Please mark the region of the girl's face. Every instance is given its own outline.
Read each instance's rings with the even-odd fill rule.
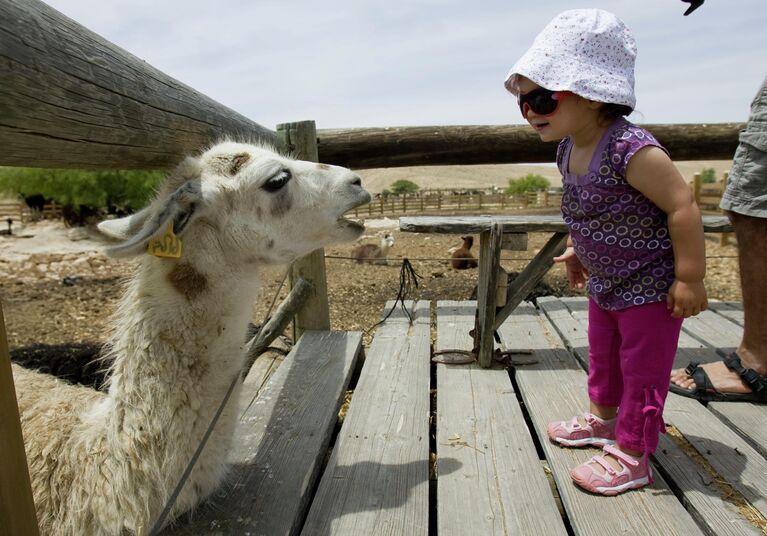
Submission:
[[[556,106],[553,112],[548,112],[547,106],[542,106],[544,113],[535,110],[536,106],[527,104],[525,96],[532,97],[531,92],[542,89],[539,85],[524,77],[519,78],[520,99],[524,116],[530,125],[536,130],[542,141],[556,141],[575,133],[592,121],[598,120],[600,103],[596,103],[569,92],[556,92],[553,97],[556,101]],[[550,102],[545,104],[554,104]]]

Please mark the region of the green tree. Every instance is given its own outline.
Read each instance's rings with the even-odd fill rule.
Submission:
[[[505,193],[510,194],[519,194],[534,191],[542,191],[547,189],[550,187],[550,183],[544,176],[537,174],[529,174],[517,179],[509,179],[509,183],[505,190]]]
[[[134,211],[146,205],[165,173],[158,171],[93,171],[26,168],[0,168],[0,193],[19,195],[26,197],[41,196],[49,201],[54,201],[77,213],[84,207],[113,211]]]
[[[706,184],[714,183],[717,181],[717,177],[715,169],[711,168],[705,168],[700,172],[701,178],[701,183]]]
[[[403,179],[399,179],[390,185],[391,191],[395,194],[404,194],[413,193],[417,192],[420,188],[417,184],[411,181]]]

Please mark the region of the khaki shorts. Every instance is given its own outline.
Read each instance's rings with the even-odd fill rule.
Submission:
[[[720,203],[722,209],[754,217],[767,218],[767,79],[765,79],[751,106],[751,113],[745,130],[741,132],[727,187]]]

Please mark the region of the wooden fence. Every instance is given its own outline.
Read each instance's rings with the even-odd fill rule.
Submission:
[[[15,222],[26,223],[31,221],[61,219],[63,216],[63,207],[61,204],[54,202],[43,205],[42,209],[38,209],[30,208],[26,203],[20,202],[0,202],[0,222],[9,218]]]
[[[559,208],[562,194],[545,191],[537,192],[529,192],[522,194],[508,194],[497,192],[491,193],[483,192],[437,191],[426,195],[411,194],[399,195],[377,196],[369,204],[354,210],[355,217],[360,217],[378,215],[415,214],[428,214],[472,212],[490,212],[533,209]]]
[[[0,127],[0,165],[54,168],[99,169],[169,169],[187,155],[223,138],[242,139],[270,144],[303,159],[358,168],[434,165],[554,162],[557,143],[541,143],[530,126],[461,126],[316,130],[314,122],[286,123],[273,132],[170,77],[37,0],[0,0],[0,107],[3,117]],[[37,535],[37,526],[26,464],[2,315],[0,307],[0,475],[0,517],[11,534]],[[677,160],[730,159],[734,153],[742,123],[693,125],[647,125]],[[327,308],[323,251],[319,250],[294,266],[294,272],[314,283],[316,304],[310,306],[304,319],[308,328],[319,329],[328,324],[327,315],[315,311]]]

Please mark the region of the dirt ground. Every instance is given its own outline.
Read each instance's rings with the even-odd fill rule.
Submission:
[[[55,368],[89,360],[105,341],[111,314],[121,293],[125,278],[132,273],[133,262],[106,258],[100,251],[102,244],[94,231],[85,228],[65,229],[62,223],[40,222],[15,230],[16,236],[0,236],[0,296],[12,358],[39,367]],[[449,248],[460,245],[460,238],[452,235],[427,235],[399,232],[397,219],[369,220],[366,235],[360,242],[377,243],[385,231],[393,234],[396,243],[390,252],[388,265],[357,264],[349,258],[352,244],[326,248],[326,264],[332,329],[369,331],[385,313],[385,303],[397,295],[403,256],[408,258],[419,276],[418,286],[409,297],[433,301],[469,299],[476,282],[477,269],[458,271],[448,267]],[[737,272],[736,245],[719,246],[719,235],[709,235],[706,240],[708,263],[707,287],[710,299],[739,301],[741,297]],[[285,274],[285,267],[270,267],[263,272],[261,289],[254,308],[253,323],[262,323]],[[548,238],[548,234],[531,234],[527,251],[503,251],[502,264],[508,272],[519,272]],[[580,292],[568,290],[563,268],[555,265],[534,294],[576,295]],[[50,364],[51,354],[61,355],[65,364]],[[88,375],[87,371],[68,372],[72,381],[80,381],[79,374]],[[277,298],[285,297],[287,289],[283,287]],[[367,344],[370,340],[372,331],[364,337]]]

